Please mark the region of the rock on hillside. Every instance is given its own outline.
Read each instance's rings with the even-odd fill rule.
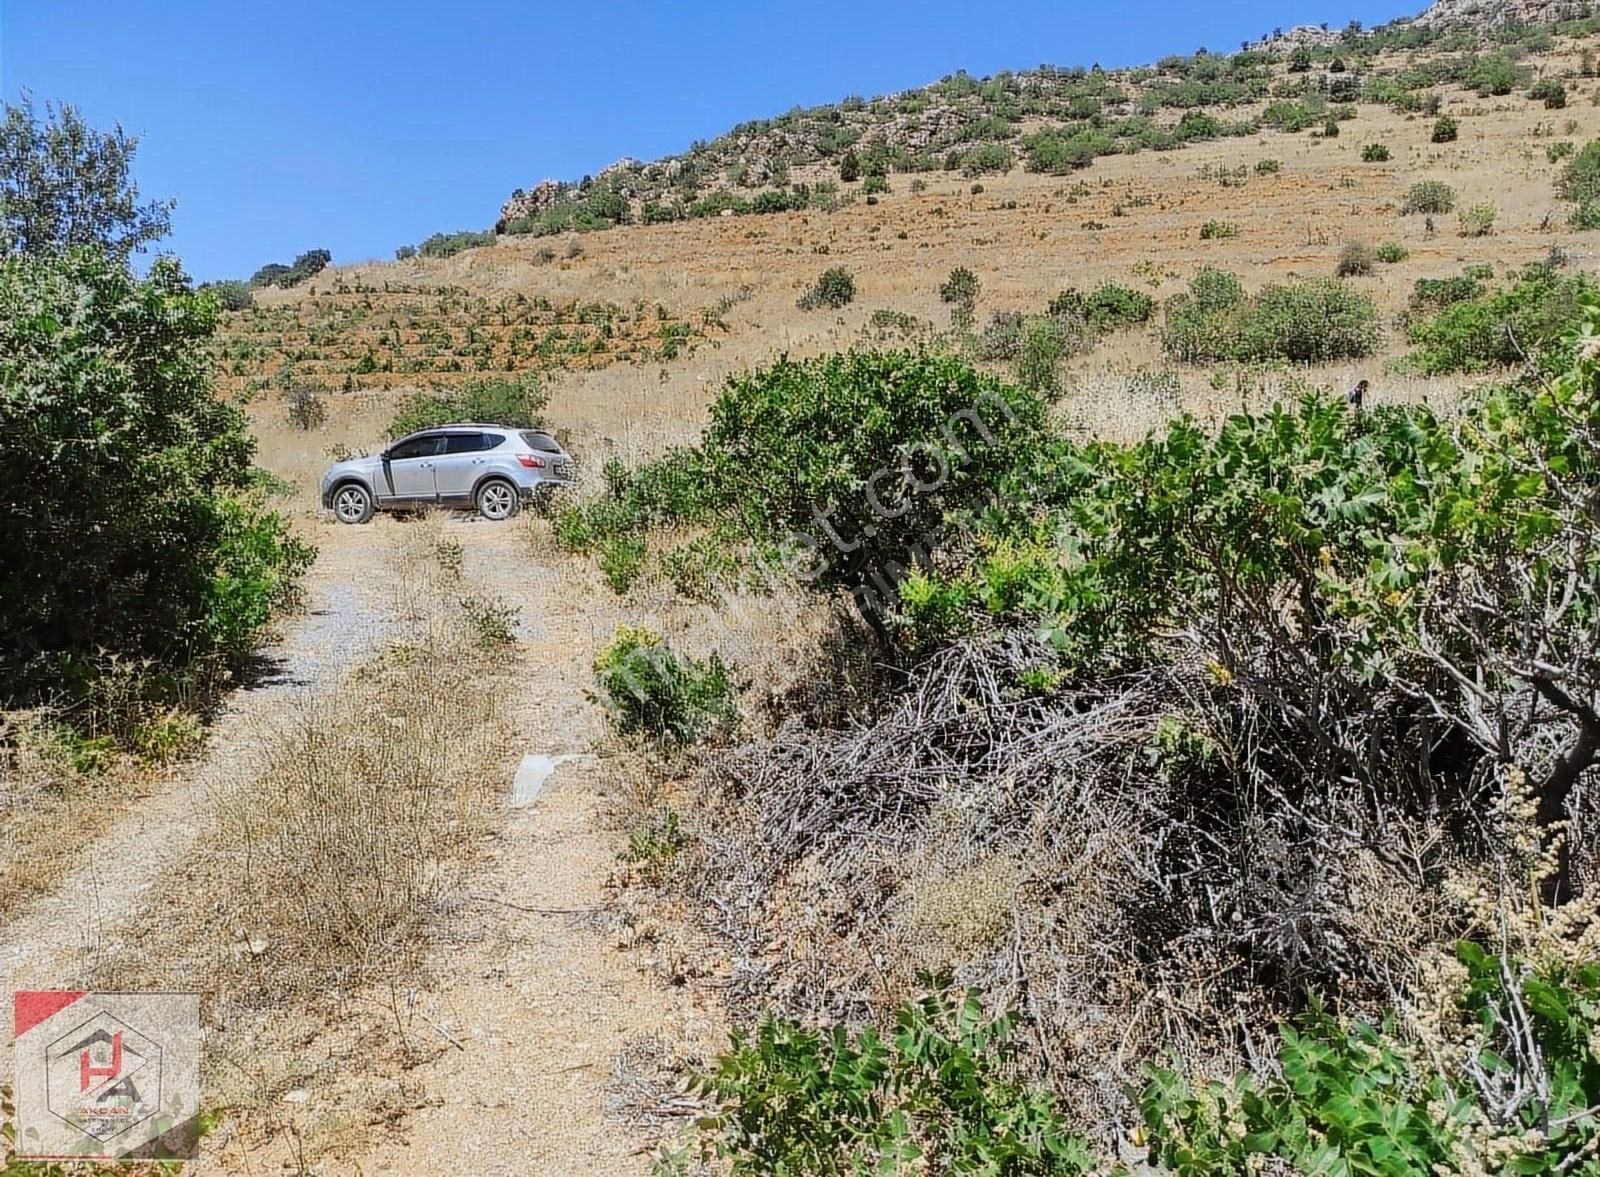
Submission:
[[[1584,17],[1593,11],[1593,5],[1574,3],[1570,0],[1437,0],[1434,4],[1416,18],[1415,23],[1428,27],[1465,26],[1476,28],[1494,28],[1506,25],[1529,24],[1547,24]]]

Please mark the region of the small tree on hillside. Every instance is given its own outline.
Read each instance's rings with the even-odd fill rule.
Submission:
[[[119,126],[104,134],[88,127],[72,105],[47,105],[45,119],[39,119],[30,96],[25,94],[17,104],[5,104],[5,117],[0,126],[0,247],[9,252],[41,254],[78,246],[98,247],[119,260],[168,234],[173,200],[139,203],[139,191],[129,172],[138,139],[127,136]]]

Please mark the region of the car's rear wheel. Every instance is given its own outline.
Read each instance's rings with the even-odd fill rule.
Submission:
[[[518,491],[510,482],[499,479],[491,479],[480,486],[476,494],[475,502],[478,513],[487,519],[497,522],[509,519],[517,514],[520,506]]]
[[[373,500],[366,488],[356,483],[346,483],[336,490],[333,497],[333,510],[340,522],[347,524],[363,524],[370,520],[374,512]]]

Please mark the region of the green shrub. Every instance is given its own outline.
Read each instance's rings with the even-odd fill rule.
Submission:
[[[991,174],[1002,174],[1009,171],[1014,164],[1015,158],[1011,149],[1002,143],[985,143],[971,149],[961,156],[960,169],[965,176],[974,177]]]
[[[398,261],[405,261],[413,259],[417,256],[417,248],[413,245],[407,244],[396,248],[395,253],[395,259]]]
[[[1254,169],[1257,175],[1271,175],[1278,174],[1281,170],[1281,161],[1269,158],[1258,161]]]
[[[215,396],[209,378],[218,302],[191,289],[175,261],[158,258],[139,282],[120,264],[86,249],[38,257],[15,255],[0,261],[0,465],[0,546],[8,563],[0,584],[0,707],[42,688],[60,696],[87,692],[108,659],[151,660],[154,675],[201,674],[249,655],[276,608],[287,602],[312,555],[252,486],[252,444],[241,410]]]
[[[1363,147],[1361,154],[1362,161],[1370,163],[1387,162],[1392,158],[1390,150],[1387,146],[1381,143],[1369,143]]]
[[[1430,180],[1417,183],[1408,190],[1400,210],[1402,214],[1439,214],[1451,212],[1455,209],[1456,195],[1453,189],[1441,181]]]
[[[1368,276],[1375,271],[1378,258],[1371,246],[1357,242],[1349,242],[1341,250],[1334,269],[1337,277]]]
[[[1012,1065],[1014,1024],[1010,1016],[987,1017],[974,993],[932,995],[898,1010],[895,1033],[883,1037],[871,1026],[854,1033],[842,1027],[818,1031],[767,1016],[752,1034],[735,1034],[730,1048],[695,1085],[714,1108],[701,1130],[715,1133],[711,1146],[735,1177],[787,1174],[841,1177],[852,1174],[911,1172],[1071,1177],[1095,1168],[1086,1142],[1072,1133],[1064,1110],[1050,1090],[1018,1081]],[[671,1156],[664,1158],[660,1169],[670,1172]]]
[[[1155,310],[1154,299],[1140,291],[1108,282],[1090,292],[1083,300],[1081,314],[1090,326],[1102,332],[1132,327],[1148,322]],[[1050,313],[1058,316],[1061,312],[1054,301],[1050,308]]]
[[[890,187],[887,177],[880,173],[869,174],[865,179],[862,190],[866,195],[878,195],[890,193]]]
[[[1214,220],[1207,220],[1200,229],[1199,236],[1202,241],[1237,238],[1241,231],[1237,223]]]
[[[1439,116],[1433,127],[1430,138],[1432,143],[1439,144],[1457,141],[1459,131],[1457,120],[1449,115]]]
[[[895,351],[847,353],[800,362],[784,359],[768,368],[731,378],[714,405],[702,448],[709,478],[727,512],[751,528],[751,538],[803,582],[821,590],[850,590],[864,618],[887,641],[884,613],[909,569],[926,557],[925,547],[951,512],[967,509],[991,495],[1042,429],[1047,402],[1040,396],[1002,383],[952,356]]]
[[[1529,99],[1542,102],[1545,109],[1554,110],[1565,109],[1567,102],[1567,92],[1562,82],[1558,79],[1548,78],[1535,83],[1529,90]]]
[[[737,724],[737,686],[717,652],[704,660],[679,656],[664,638],[646,629],[621,626],[610,644],[601,651],[594,663],[597,697],[607,709],[610,720],[623,735],[642,735],[661,745],[689,746],[719,733],[731,731]]]
[[[1458,215],[1459,235],[1465,237],[1483,237],[1492,233],[1497,211],[1492,204],[1480,204],[1464,210]]]
[[[496,238],[492,231],[459,231],[450,233],[435,233],[423,240],[417,248],[417,252],[426,257],[435,258],[446,258],[466,250],[494,244]]]
[[[853,149],[848,149],[841,157],[839,167],[839,177],[841,182],[852,183],[860,178],[860,164],[859,157]]]
[[[1324,121],[1322,132],[1322,138],[1335,138],[1339,136],[1340,130],[1337,119],[1331,116]]]
[[[249,310],[254,306],[254,294],[246,283],[235,280],[226,280],[202,284],[198,289],[213,296],[222,310],[233,312]]]
[[[1055,316],[1042,316],[1028,321],[1024,328],[1015,367],[1018,382],[1025,388],[1034,392],[1053,394],[1059,387],[1060,366],[1069,350],[1067,334],[1060,319]]]
[[[1600,971],[1591,964],[1528,970],[1464,941],[1457,950],[1463,977],[1448,1011],[1449,1033],[1469,1035],[1482,1044],[1461,1052],[1432,1053],[1421,1043],[1406,1041],[1392,1020],[1380,1025],[1340,1022],[1318,1008],[1281,1028],[1276,1063],[1265,1077],[1242,1075],[1225,1084],[1162,1069],[1153,1071],[1139,1101],[1156,1161],[1177,1177],[1213,1177],[1217,1174],[1278,1171],[1364,1174],[1379,1177],[1462,1172],[1538,1173],[1583,1172],[1575,1162],[1593,1154],[1600,1131],[1590,1108],[1600,1097],[1600,1074],[1592,1050]],[[1519,1070],[1537,1072],[1544,1094],[1487,1108],[1495,1082],[1514,1084]],[[1537,1063],[1522,1062],[1520,1037],[1535,1045]],[[1498,1080],[1473,1080],[1488,1073]]]
[[[981,288],[978,277],[967,267],[957,267],[950,272],[946,280],[939,288],[940,300],[945,303],[970,306],[976,303]]]
[[[823,272],[810,289],[797,302],[799,309],[812,310],[825,307],[836,309],[849,304],[855,297],[855,284],[852,274],[842,267],[833,267]]]
[[[1600,140],[1588,144],[1570,159],[1557,182],[1558,193],[1564,199],[1575,202],[1580,206],[1600,205]]]
[[[526,373],[509,377],[475,379],[460,389],[413,394],[403,401],[389,425],[388,434],[392,440],[420,430],[454,422],[474,422],[503,425],[514,428],[538,428],[548,396],[534,374]]]
[[[1405,246],[1398,242],[1391,241],[1380,244],[1376,251],[1376,256],[1379,261],[1388,264],[1395,264],[1405,261],[1409,256],[1409,252]]]
[[[1438,311],[1456,303],[1476,298],[1483,293],[1482,282],[1469,274],[1455,277],[1442,279],[1420,278],[1416,280],[1410,302],[1412,312]]]
[[[1007,361],[1015,359],[1020,350],[1026,316],[1016,311],[999,311],[993,312],[978,341],[978,352],[981,358],[990,361]]]
[[[1600,201],[1588,201],[1578,206],[1573,212],[1570,223],[1574,229],[1585,231],[1600,228]]]
[[[1484,371],[1496,367],[1521,364],[1556,339],[1573,318],[1580,298],[1594,295],[1600,288],[1582,274],[1562,278],[1543,268],[1531,272],[1510,289],[1466,298],[1456,297],[1466,291],[1468,279],[1457,280],[1450,290],[1429,287],[1430,303],[1418,304],[1424,285],[1420,280],[1412,305],[1435,305],[1442,296],[1454,299],[1433,318],[1413,320],[1407,334],[1417,349],[1407,360],[1414,369],[1426,374]]]
[[[462,597],[459,602],[475,644],[481,649],[488,651],[504,650],[515,643],[520,610],[498,595]]]
[[[1553,164],[1573,156],[1576,150],[1575,144],[1569,140],[1563,140],[1548,145],[1546,149],[1547,161]]]
[[[1252,298],[1244,298],[1237,277],[1210,269],[1197,275],[1188,292],[1169,299],[1164,312],[1163,347],[1174,358],[1187,362],[1227,361],[1244,362],[1283,360],[1299,363],[1317,363],[1372,354],[1381,337],[1377,313],[1369,297],[1331,279],[1268,287]]]
[[[270,263],[260,268],[250,279],[250,286],[259,287],[274,285],[284,288],[293,287],[315,276],[331,263],[331,254],[326,249],[313,249],[299,255],[292,265]]]

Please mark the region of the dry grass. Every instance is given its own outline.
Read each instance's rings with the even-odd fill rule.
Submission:
[[[218,789],[215,818],[200,835],[182,877],[168,878],[121,943],[101,943],[93,980],[102,987],[192,987],[202,991],[206,1025],[226,1030],[208,1061],[207,1103],[234,1111],[241,1136],[278,1147],[291,1138],[309,1155],[334,1148],[408,1105],[400,1070],[447,1043],[412,1015],[412,997],[428,984],[426,965],[457,906],[512,766],[500,660],[478,650],[452,590],[463,582],[438,559],[442,538],[436,519],[409,524],[395,569],[371,573],[394,576],[399,600],[410,603],[408,634],[326,691],[295,695],[258,731],[241,773]],[[316,1076],[334,1100],[309,1129],[281,1099]]]
[[[129,756],[107,754],[108,764],[103,768],[75,764],[70,745],[47,712],[0,712],[0,877],[0,920],[20,910],[31,898],[48,893],[79,861],[78,852],[109,827],[128,805],[151,788],[158,771]]]

